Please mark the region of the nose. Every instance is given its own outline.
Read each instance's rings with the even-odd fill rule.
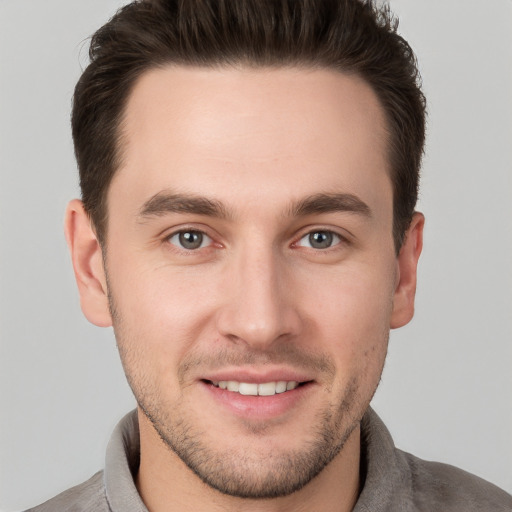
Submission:
[[[268,250],[242,251],[231,265],[223,287],[227,293],[218,317],[218,330],[221,335],[237,343],[244,343],[256,350],[266,350],[276,341],[290,339],[300,333],[301,319],[294,299],[291,285],[292,275],[283,257],[268,248]]]

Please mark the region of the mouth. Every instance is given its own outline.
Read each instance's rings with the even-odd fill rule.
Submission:
[[[283,421],[296,411],[303,410],[307,400],[312,400],[316,387],[316,381],[300,376],[295,372],[287,371],[279,372],[281,375],[258,375],[248,372],[237,372],[241,375],[223,375],[203,377],[200,381],[202,387],[213,400],[223,408],[238,417],[256,424],[267,421]]]
[[[282,394],[294,390],[313,381],[296,382],[298,381],[274,381],[258,383],[250,382],[252,383],[231,380],[227,381],[216,381],[204,380],[202,381],[216,388],[245,396],[273,396],[277,394]]]

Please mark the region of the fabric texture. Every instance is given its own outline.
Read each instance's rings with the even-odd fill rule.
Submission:
[[[364,485],[353,512],[512,512],[512,496],[490,483],[464,471],[446,464],[425,461],[395,448],[391,435],[376,413],[370,407],[361,423],[361,439]],[[45,503],[25,512],[148,512],[137,491],[133,477],[138,470],[140,444],[137,414],[133,411],[122,419],[115,429],[108,445],[104,470],[97,473],[87,481],[66,491]]]

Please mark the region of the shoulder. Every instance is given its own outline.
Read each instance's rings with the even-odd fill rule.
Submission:
[[[365,482],[356,510],[363,512],[398,512],[512,512],[512,496],[496,486],[478,477],[451,465],[423,460],[396,448],[389,432],[382,421],[370,407],[361,422],[361,432],[362,460],[366,470]]]
[[[110,512],[106,496],[102,470],[85,482],[69,489],[40,505],[25,511],[28,512]]]
[[[411,495],[417,510],[434,511],[442,510],[446,512],[473,512],[480,511],[493,512],[512,511],[512,496],[493,484],[463,470],[447,464],[423,460],[408,453],[397,450],[397,455],[409,467],[412,490]]]

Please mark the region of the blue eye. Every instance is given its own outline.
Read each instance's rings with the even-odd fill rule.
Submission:
[[[207,246],[211,244],[212,240],[204,233],[200,231],[192,230],[184,230],[174,234],[168,239],[170,243],[180,248],[188,250],[194,250],[202,248]]]
[[[320,230],[318,231],[313,231],[302,237],[297,245],[311,248],[316,249],[327,249],[341,242],[341,237],[331,231],[326,231]]]

